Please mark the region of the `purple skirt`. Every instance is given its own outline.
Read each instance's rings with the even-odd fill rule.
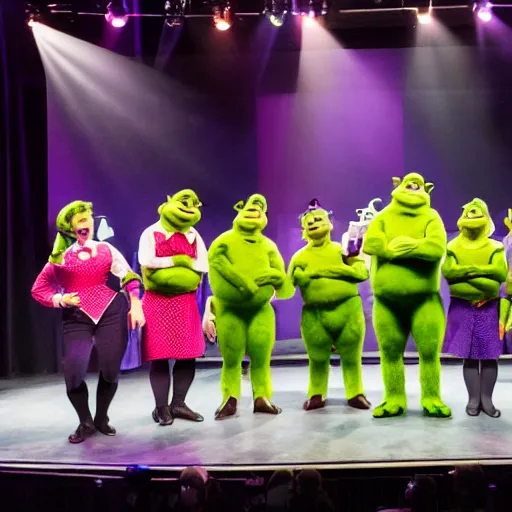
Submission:
[[[447,320],[447,326],[444,344],[442,352],[457,357],[467,359],[498,359],[505,351],[504,341],[499,339],[499,323],[500,299],[491,300],[478,307],[465,300],[451,297]]]

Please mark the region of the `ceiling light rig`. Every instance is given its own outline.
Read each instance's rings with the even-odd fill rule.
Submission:
[[[27,25],[32,28],[38,23],[41,22],[41,14],[39,9],[35,7],[31,4],[26,4],[25,7],[25,17]]]
[[[107,12],[105,15],[105,19],[115,28],[121,28],[125,26],[128,21],[127,9],[124,4],[123,0],[112,0],[107,7]]]
[[[321,16],[325,16],[328,11],[328,5],[327,0],[297,0],[296,4],[294,8],[293,14],[298,15],[304,16],[310,18],[315,18]]]
[[[216,29],[220,31],[225,31],[231,28],[232,22],[232,15],[233,17],[232,8],[230,2],[226,0],[222,0],[217,2],[213,7],[213,22]]]
[[[185,18],[185,14],[188,4],[188,0],[166,0],[164,5],[165,17],[165,22],[167,26],[171,27],[178,27],[182,25]]]
[[[281,27],[284,23],[290,9],[287,0],[267,0],[265,3],[265,8],[263,13],[274,27]]]
[[[430,4],[428,7],[418,7],[416,11],[418,23],[424,25],[430,24],[432,20],[431,12],[432,8]]]

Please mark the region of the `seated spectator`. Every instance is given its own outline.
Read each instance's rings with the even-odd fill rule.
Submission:
[[[210,477],[205,469],[200,467],[188,467],[183,470],[180,475],[180,494],[176,504],[174,510],[178,512],[222,512],[224,505],[219,483]]]
[[[290,512],[333,512],[334,508],[330,500],[322,487],[322,478],[320,474],[317,470],[309,469],[304,469],[298,474],[294,481],[294,485],[292,489],[288,504],[288,508]]]
[[[478,465],[457,466],[452,474],[453,478],[454,492],[456,503],[456,512],[483,512],[486,506],[487,496],[487,485],[485,475],[482,467]]]
[[[435,481],[432,477],[425,475],[416,475],[415,477],[408,485],[405,492],[405,500],[407,504],[407,508],[395,509],[390,509],[378,508],[379,512],[438,512],[437,485]]]
[[[289,495],[292,488],[294,478],[292,470],[281,469],[283,470],[276,470],[271,477],[267,486],[267,506],[266,508],[267,512],[279,512],[287,509]]]

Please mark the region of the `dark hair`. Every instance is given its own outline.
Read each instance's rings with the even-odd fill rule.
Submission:
[[[412,512],[435,512],[438,506],[437,493],[437,484],[433,477],[426,475],[417,474],[411,484],[410,490],[408,496],[408,500],[410,504]]]
[[[478,465],[468,465],[466,466],[459,466],[455,468],[454,475],[454,491],[457,502],[460,507],[465,510],[473,510],[485,507],[487,499],[487,486],[484,472],[482,467]]]
[[[270,489],[283,485],[290,484],[293,480],[293,474],[291,470],[285,469],[280,469],[275,471],[270,478],[268,483],[267,488]]]

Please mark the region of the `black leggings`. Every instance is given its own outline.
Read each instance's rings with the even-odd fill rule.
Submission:
[[[97,390],[97,397],[96,420],[100,422],[108,421],[107,415],[108,409],[117,389],[122,359],[127,346],[128,334],[127,315],[129,307],[126,297],[122,294],[118,294],[107,309],[97,325],[84,313],[76,308],[63,310],[63,332],[64,354],[63,363],[67,394],[79,417],[81,423],[90,422],[92,418],[88,403],[88,391],[85,380],[93,347],[97,350],[100,373]]]
[[[492,397],[498,374],[498,360],[493,360],[464,359],[463,374],[469,397],[469,405],[475,408],[481,405],[484,410],[491,412],[494,408]]]
[[[173,371],[173,395],[171,403],[171,407],[184,404],[188,392],[195,376],[196,363],[196,359],[175,360]],[[150,374],[150,381],[155,399],[155,403],[158,408],[169,404],[169,394],[171,383],[169,368],[169,360],[165,359],[151,361]]]

